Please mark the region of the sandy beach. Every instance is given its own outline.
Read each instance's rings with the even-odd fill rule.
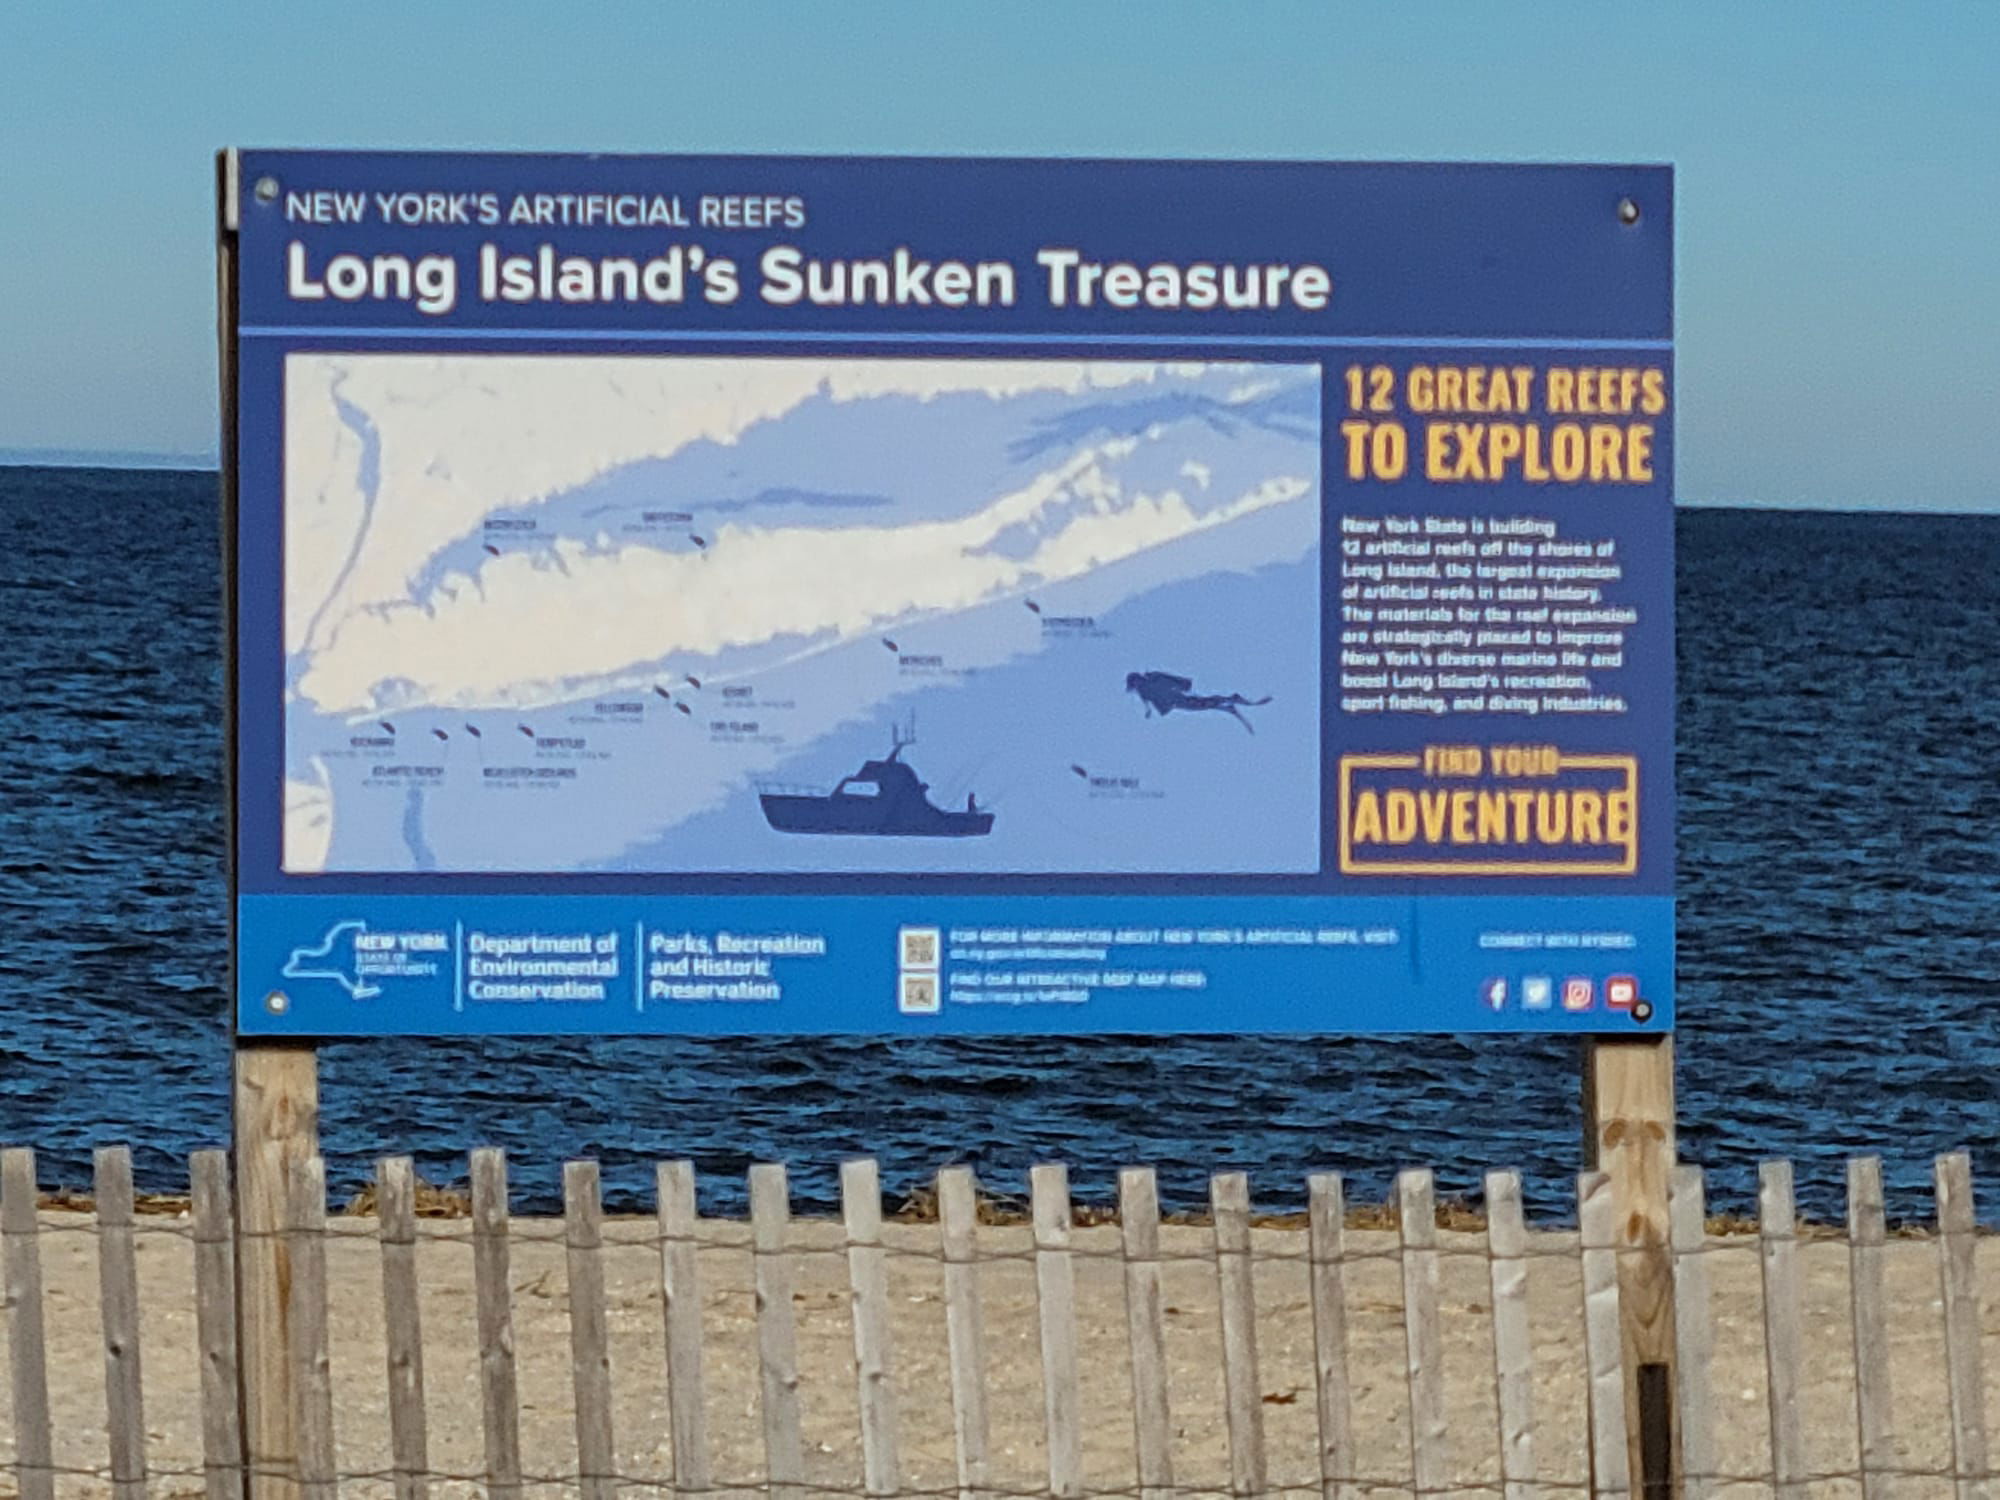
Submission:
[[[138,1237],[149,1463],[157,1496],[200,1493],[201,1434],[189,1225],[185,1219],[143,1215]],[[903,1488],[941,1491],[957,1484],[937,1228],[893,1223],[885,1230]],[[638,1487],[671,1481],[659,1252],[651,1219],[607,1220],[604,1254],[619,1472]],[[803,1220],[794,1225],[797,1323],[807,1476],[815,1486],[861,1487],[848,1270],[838,1225]],[[563,1223],[525,1217],[514,1222],[511,1273],[524,1471],[571,1490],[576,1461]],[[1032,1238],[1026,1227],[982,1227],[980,1286],[985,1328],[995,1488],[1034,1491],[1047,1486]],[[423,1220],[418,1251],[431,1467],[467,1493],[484,1467],[469,1222]],[[1229,1472],[1212,1233],[1202,1226],[1163,1229],[1163,1277],[1176,1484],[1228,1490]],[[754,1486],[764,1472],[748,1224],[705,1220],[700,1227],[706,1416],[716,1485]],[[42,1257],[57,1465],[88,1471],[105,1464],[105,1406],[94,1222],[88,1214],[43,1212]],[[1348,1313],[1358,1476],[1386,1489],[1407,1485],[1411,1471],[1399,1263],[1392,1233],[1349,1231]],[[1313,1340],[1301,1231],[1255,1230],[1258,1347],[1272,1489],[1317,1489]],[[379,1261],[372,1218],[334,1219],[327,1248],[339,1470],[378,1477],[390,1467]],[[1549,1487],[1583,1487],[1587,1469],[1579,1278],[1573,1234],[1536,1232],[1529,1274],[1539,1473]],[[1086,1487],[1096,1491],[1135,1483],[1126,1317],[1115,1227],[1075,1231]],[[1898,1465],[1914,1471],[1944,1471],[1950,1460],[1936,1244],[1893,1240],[1886,1257]],[[1494,1486],[1498,1470],[1488,1268],[1479,1234],[1443,1232],[1442,1308],[1452,1484]],[[1722,1472],[1750,1477],[1770,1470],[1758,1255],[1754,1237],[1711,1238],[1716,1350],[1712,1383]],[[1807,1356],[1801,1399],[1810,1471],[1833,1476],[1857,1466],[1846,1244],[1829,1236],[1800,1246]],[[2000,1246],[1980,1244],[1983,1319],[1990,1327],[2000,1289]],[[1947,1479],[1901,1478],[1897,1498],[1949,1493]],[[0,1400],[0,1459],[13,1460],[12,1393]],[[59,1494],[99,1493],[103,1482],[65,1474]],[[344,1482],[344,1493],[389,1493],[381,1477]],[[1815,1489],[1859,1494],[1852,1480],[1829,1480]]]

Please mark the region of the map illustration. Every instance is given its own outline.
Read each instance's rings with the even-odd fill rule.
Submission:
[[[285,869],[292,873],[1299,873],[1320,869],[1321,393],[1316,365],[1118,361],[355,354],[309,352],[286,359],[284,542]]]

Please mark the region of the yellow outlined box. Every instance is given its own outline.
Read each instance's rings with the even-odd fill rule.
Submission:
[[[1633,799],[1633,833],[1616,858],[1599,861],[1567,859],[1542,862],[1527,860],[1466,861],[1412,860],[1356,861],[1352,850],[1350,834],[1354,770],[1420,770],[1424,763],[1420,754],[1398,753],[1341,756],[1340,764],[1339,837],[1339,869],[1342,874],[1365,875],[1551,876],[1578,875],[1627,876],[1636,873],[1639,855],[1638,806],[1638,758],[1633,755],[1557,755],[1556,772],[1568,770],[1623,771],[1625,792]]]

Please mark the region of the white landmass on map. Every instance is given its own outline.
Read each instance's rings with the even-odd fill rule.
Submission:
[[[741,359],[700,359],[294,355],[286,367],[287,532],[284,618],[287,656],[321,645],[342,620],[370,607],[403,600],[421,563],[497,508],[544,500],[633,461],[669,457],[696,441],[734,442],[748,427],[777,418],[821,393],[843,402],[896,394],[926,400],[965,390],[1000,400],[1032,391],[1082,393],[1200,372],[1201,365],[1062,361],[760,360],[755,380],[746,380]],[[394,524],[375,528],[366,480],[372,467],[375,492],[394,496]],[[372,466],[342,408],[367,421],[376,437]]]
[[[1088,450],[1021,490],[964,519],[911,525],[771,528],[724,524],[703,553],[674,553],[639,544],[600,551],[574,539],[555,543],[555,565],[525,553],[493,560],[475,578],[448,575],[428,598],[369,607],[345,619],[297,682],[299,694],[324,713],[363,715],[412,703],[445,708],[531,707],[572,695],[579,680],[589,679],[599,692],[630,685],[622,676],[666,654],[712,655],[793,636],[822,650],[917,614],[951,613],[1018,591],[1028,583],[1053,585],[1266,507],[1300,499],[1312,488],[1306,476],[1275,477],[1199,515],[1179,492],[1127,493],[1105,465],[1137,446],[1123,440]],[[1058,512],[1033,552],[1016,559],[988,549],[1008,528],[1042,523]],[[393,662],[399,700],[386,704],[378,689]]]

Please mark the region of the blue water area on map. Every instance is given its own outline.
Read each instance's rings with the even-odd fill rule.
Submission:
[[[1146,554],[1103,571],[1106,576],[1043,592],[1044,616],[1090,619],[1093,626],[961,680],[906,684],[892,703],[916,727],[917,743],[902,754],[928,781],[935,806],[963,808],[971,796],[996,816],[987,838],[923,841],[824,839],[773,833],[759,810],[758,782],[741,782],[719,806],[622,855],[606,868],[788,869],[820,871],[1312,872],[1319,868],[1319,561],[1316,550],[1306,560],[1165,585],[1098,614],[1090,587],[1117,589],[1117,575],[1144,572],[1152,561]],[[891,752],[891,730],[870,719],[846,724],[778,763],[767,780],[822,794],[869,760]],[[1199,690],[1270,699],[1235,720],[1217,712],[1155,716],[1123,685],[1128,674],[1163,667],[1194,679]],[[772,691],[801,702],[821,683],[863,674],[887,654],[869,640],[772,680]],[[981,621],[947,621],[899,644],[954,660],[953,636],[976,640]],[[1039,620],[1012,601],[1006,608],[1040,631]],[[1190,624],[1228,620],[1226,632]],[[1108,795],[1103,781],[1132,782]]]
[[[1924,1216],[1931,1154],[1973,1148],[1986,1218],[2000,1217],[1999,944],[2000,868],[2000,519],[1711,511],[1680,517],[1680,1107],[1684,1156],[1708,1167],[1719,1207],[1749,1210],[1760,1157],[1795,1157],[1806,1211],[1837,1218],[1846,1152],[1880,1150],[1896,1216]],[[842,1155],[877,1153],[891,1190],[907,1190],[945,1162],[971,1161],[995,1189],[1020,1191],[1031,1162],[1066,1159],[1079,1199],[1108,1199],[1118,1164],[1153,1161],[1172,1203],[1196,1203],[1212,1168],[1248,1169],[1260,1203],[1297,1204],[1307,1169],[1344,1169],[1355,1199],[1381,1198],[1400,1165],[1434,1163],[1443,1191],[1470,1197],[1487,1166],[1523,1168],[1538,1212],[1560,1214],[1578,1158],[1577,1044],[1526,1039],[1277,1039],[1240,1040],[392,1041],[331,1045],[322,1052],[324,1142],[337,1191],[358,1187],[378,1151],[411,1151],[434,1180],[463,1179],[466,1147],[507,1146],[522,1204],[551,1205],[564,1155],[599,1156],[614,1202],[642,1202],[659,1156],[695,1158],[712,1207],[736,1209],[750,1160],[785,1159],[805,1205],[830,1204]],[[0,843],[0,1139],[40,1146],[44,1182],[84,1185],[94,1144],[131,1141],[144,1187],[184,1184],[186,1151],[226,1140],[228,1060],[216,507],[213,475],[0,469],[1,560]]]

